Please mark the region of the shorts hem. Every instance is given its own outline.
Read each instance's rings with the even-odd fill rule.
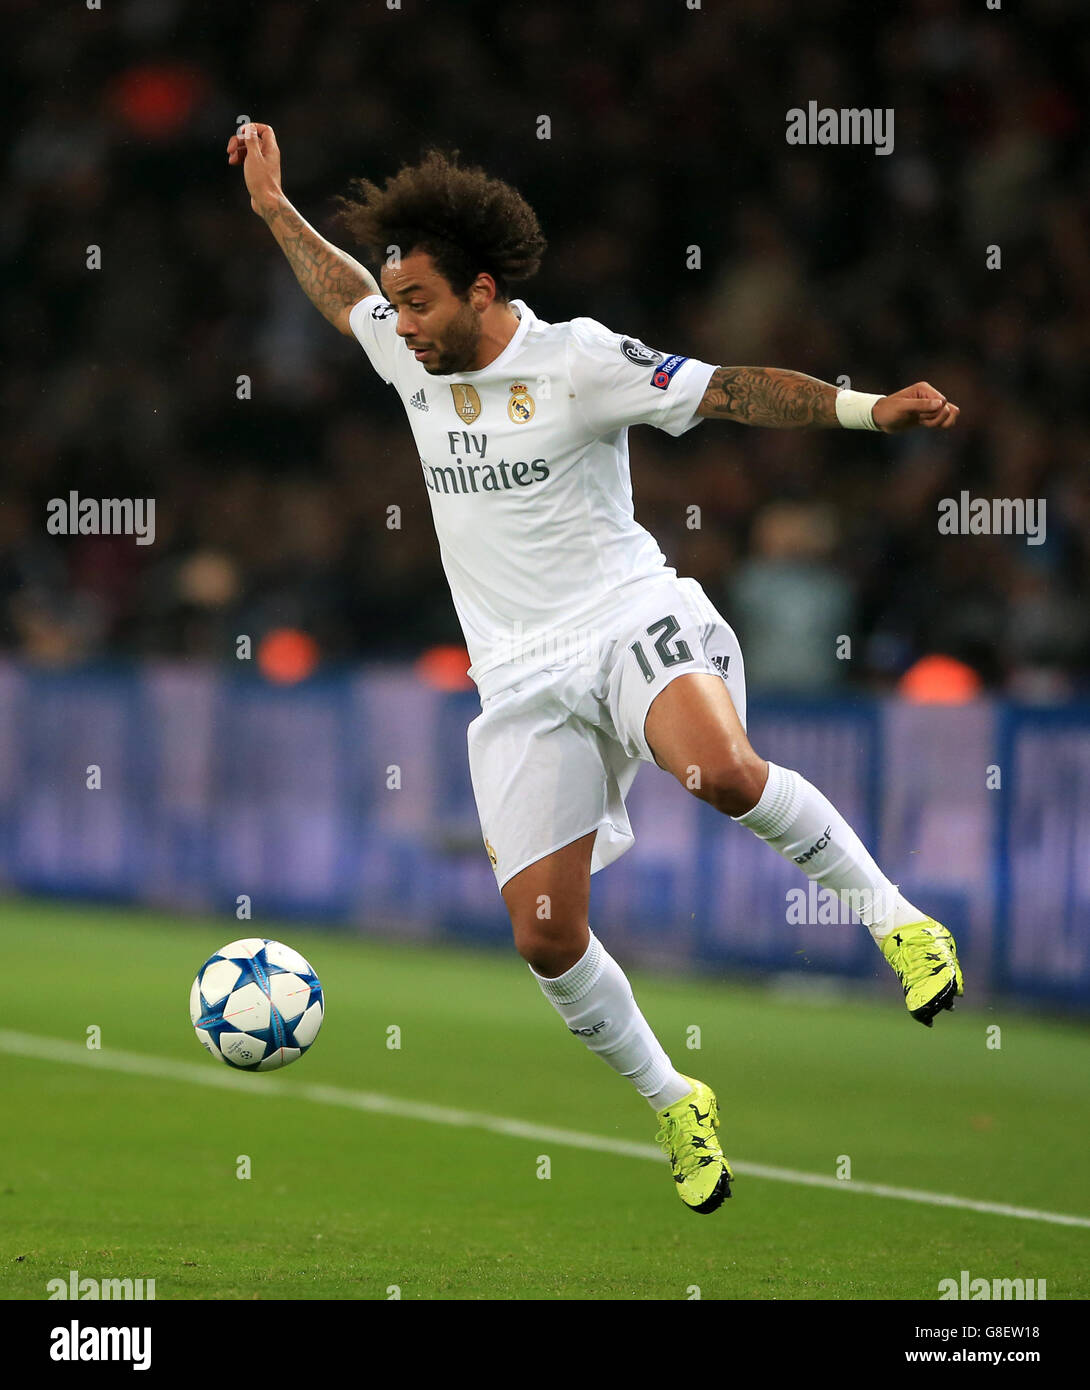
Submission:
[[[620,829],[607,817],[601,817],[593,824],[566,837],[551,847],[533,855],[518,865],[501,880],[497,877],[497,885],[500,890],[515,876],[523,870],[580,839],[592,831],[596,832],[607,826],[615,830]],[[634,837],[630,831],[628,837],[634,842]],[[591,873],[598,872],[592,866]]]

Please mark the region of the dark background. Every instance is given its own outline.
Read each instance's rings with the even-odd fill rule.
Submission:
[[[995,12],[950,0],[917,0],[888,9],[833,0],[732,0],[689,11],[680,0],[514,6],[467,2],[190,4],[169,0],[42,7],[12,3],[2,76],[12,119],[1,218],[5,443],[0,492],[0,608],[4,646],[33,663],[56,665],[113,655],[231,658],[236,635],[293,626],[313,635],[325,661],[411,655],[435,642],[459,640],[404,412],[353,341],[338,336],[305,299],[224,153],[240,115],[272,123],[282,148],[285,192],[332,239],[333,199],[357,173],[381,181],[436,142],[514,183],[537,210],[550,245],[540,277],[516,290],[547,321],[589,315],[658,349],[725,363],[779,365],[880,392],[927,378],[962,407],[958,429],[905,436],[755,431],[708,422],[678,441],[644,428],[631,435],[637,511],[681,573],[696,576],[741,635],[753,687],[891,686],[920,655],[947,651],[977,669],[987,687],[1034,700],[1085,695],[1090,673],[1090,486],[1085,364],[1090,346],[1090,223],[1083,95],[1090,86],[1090,42],[1080,0],[1048,0]],[[157,541],[46,535],[46,502],[74,489],[86,496],[155,496]],[[811,101],[830,106],[894,107],[896,151],[786,145],[786,110]],[[975,496],[1045,498],[1048,541],[938,535],[936,502],[965,488]],[[834,659],[837,635],[852,636],[852,660]],[[386,530],[389,504],[402,506],[403,529]],[[235,398],[239,375],[252,377],[253,400]],[[986,270],[987,246],[1001,246],[1002,269]],[[86,269],[89,245],[101,246],[102,269]],[[536,139],[538,116],[551,117],[552,139]],[[701,507],[701,529],[686,529],[687,507]]]

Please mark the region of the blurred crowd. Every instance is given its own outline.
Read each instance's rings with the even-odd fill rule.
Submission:
[[[4,648],[32,662],[59,664],[116,656],[231,657],[237,636],[293,627],[312,636],[325,661],[398,658],[459,638],[408,426],[395,394],[307,302],[224,153],[239,117],[269,121],[279,133],[287,196],[334,241],[333,199],[357,173],[381,181],[435,142],[517,185],[537,211],[550,244],[540,277],[515,291],[550,322],[587,314],[658,349],[724,363],[778,365],[875,392],[927,379],[962,407],[957,430],[903,435],[752,430],[708,421],[678,440],[644,427],[631,434],[636,510],[680,573],[695,576],[741,635],[751,686],[772,689],[889,688],[923,655],[943,652],[974,668],[986,688],[1040,700],[1085,694],[1090,676],[1090,426],[1084,379],[1090,348],[1090,173],[1083,102],[1090,87],[1090,33],[1078,0],[1039,0],[1033,12],[914,0],[885,11],[844,0],[742,0],[696,7],[659,0],[518,6],[455,0],[239,4],[138,0],[51,10],[13,0],[20,38],[0,56],[12,119],[1,221],[6,452],[0,475],[0,607]],[[786,144],[786,112],[813,100],[821,106],[894,108],[895,151]],[[46,504],[75,490],[81,497],[155,497],[156,540],[47,534]],[[1045,499],[1047,537],[940,535],[937,504],[966,490],[973,496]]]

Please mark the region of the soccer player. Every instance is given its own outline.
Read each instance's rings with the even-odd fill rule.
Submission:
[[[342,334],[356,336],[379,375],[399,393],[415,439],[447,577],[469,651],[482,709],[467,730],[471,776],[486,848],[511,919],[516,947],[569,1030],[629,1081],[654,1109],[678,1194],[694,1212],[711,1213],[729,1196],[732,1174],[718,1142],[718,1100],[708,1085],[677,1071],[641,1013],[626,977],[588,924],[590,875],[622,854],[634,841],[624,801],[641,762],[655,762],[826,888],[845,893],[901,981],[910,1015],[928,1026],[964,989],[954,941],[946,929],[901,896],[830,801],[798,773],[762,759],[747,741],[744,666],[735,634],[692,579],[679,578],[633,512],[626,433],[641,422],[678,436],[707,418],[773,428],[951,428],[959,409],[925,381],[881,397],[843,390],[788,369],[716,365],[655,351],[586,317],[550,325],[510,290],[536,273],[546,244],[533,211],[512,186],[434,150],[380,187],[357,179],[340,215],[348,234],[382,261],[381,281],[311,228],[283,194],[276,136],[268,124],[250,123],[229,139],[228,163],[242,166],[253,209],[264,219],[310,300]]]

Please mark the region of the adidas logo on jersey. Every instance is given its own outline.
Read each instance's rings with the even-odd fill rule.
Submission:
[[[422,388],[410,397],[410,404],[416,408],[428,412],[429,407],[426,401],[424,389]]]

